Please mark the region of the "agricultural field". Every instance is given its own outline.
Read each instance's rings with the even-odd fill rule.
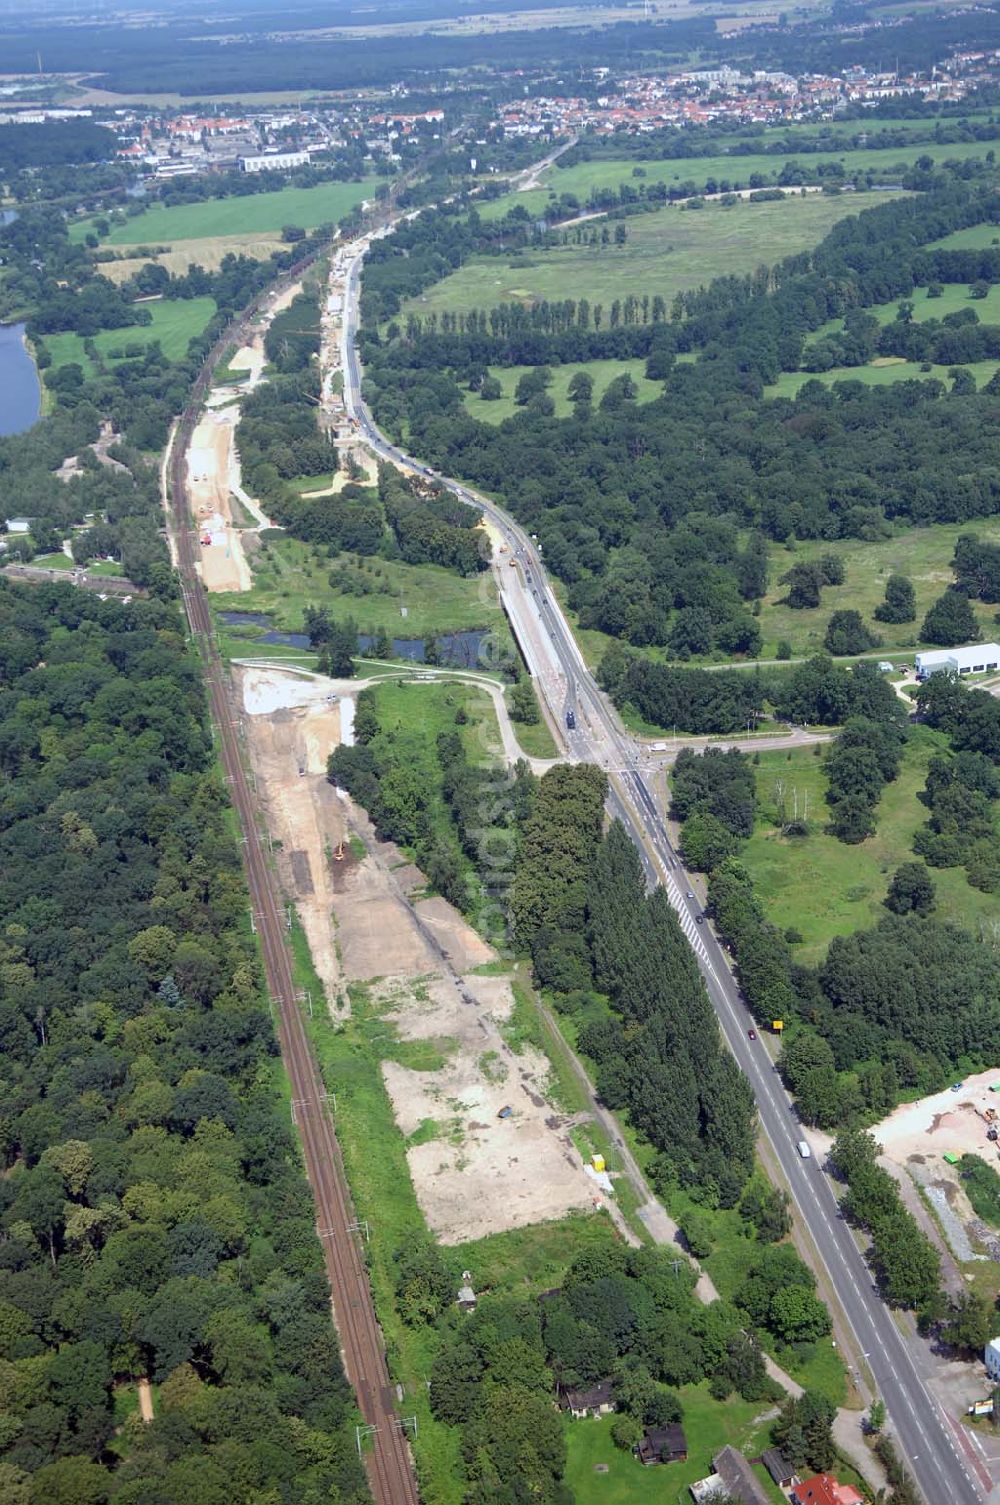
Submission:
[[[871,193],[863,195],[794,195],[780,201],[757,203],[739,201],[729,207],[714,203],[695,213],[672,206],[627,220],[628,239],[624,246],[570,246],[526,251],[508,257],[474,257],[459,270],[404,306],[404,315],[494,307],[499,303],[563,299],[568,291],[608,308],[613,300],[629,294],[662,295],[669,303],[677,292],[699,287],[722,275],[742,274],[816,245],[841,218],[889,200],[894,195]]]
[[[207,296],[193,299],[161,300],[145,304],[153,317],[150,325],[134,325],[119,329],[99,331],[94,337],[94,343],[103,360],[111,366],[126,358],[109,353],[133,345],[147,346],[158,340],[165,356],[171,361],[183,357],[192,338],[200,335],[216,312],[215,300]],[[42,344],[51,357],[53,369],[72,363],[81,365],[86,377],[94,374],[94,365],[84,348],[84,337],[74,332],[45,335]]]
[[[832,938],[874,925],[886,914],[882,903],[894,870],[903,863],[914,861],[912,836],[929,815],[917,796],[925,784],[928,761],[948,747],[946,735],[923,726],[912,726],[899,778],[886,786],[876,812],[877,832],[859,845],[846,845],[823,830],[829,817],[823,761],[810,748],[789,752],[761,752],[756,768],[759,809],[757,828],[740,853],[769,919],[783,931],[791,927],[803,937],[793,948],[796,960],[812,966],[822,959]],[[930,870],[937,893],[935,917],[979,934],[981,926],[997,920],[997,897],[970,887],[961,868]],[[807,808],[810,835],[790,838],[781,834],[781,804],[788,819]]]
[[[765,1418],[773,1413],[773,1408],[732,1397],[723,1404],[712,1399],[705,1384],[681,1387],[678,1394],[683,1410],[683,1424],[690,1454],[685,1462],[644,1468],[636,1458],[616,1447],[611,1436],[612,1418],[582,1420],[567,1423],[568,1458],[565,1479],[579,1505],[648,1505],[673,1505],[674,1500],[689,1500],[688,1485],[712,1472],[711,1458],[728,1444],[754,1457],[769,1441],[769,1423]],[[754,1470],[769,1500],[780,1502],[784,1498],[761,1467]],[[607,1465],[607,1473],[598,1476],[595,1471],[601,1465]]]
[[[764,640],[761,657],[773,658],[778,641],[787,640],[795,656],[806,656],[822,651],[823,636],[833,611],[854,608],[882,635],[884,653],[898,653],[901,648],[912,650],[918,639],[919,627],[927,610],[954,578],[949,566],[956,540],[963,533],[975,532],[987,542],[1000,543],[1000,519],[985,519],[963,524],[947,524],[907,530],[888,540],[871,543],[856,540],[798,542],[792,550],[772,544],[769,566],[769,588],[759,620]],[[787,590],[778,580],[793,565],[834,551],[843,561],[846,575],[844,585],[824,587],[820,607],[796,611],[780,603]],[[916,595],[917,621],[898,625],[873,622],[873,609],[883,598],[885,583],[891,573],[905,574],[912,580]],[[972,602],[985,640],[995,635],[994,607]]]
[[[354,616],[361,632],[374,633],[383,627],[391,636],[416,637],[480,628],[496,630],[507,643],[507,630],[489,571],[469,580],[436,565],[416,566],[397,561],[374,558],[357,561],[351,556],[327,557],[301,541],[281,536],[270,538],[249,557],[254,582],[251,592],[213,595],[212,604],[218,611],[265,612],[279,630],[300,632],[307,605],[327,606],[336,618]],[[332,570],[345,567],[371,588],[371,594],[357,595],[332,588],[328,579]]]
[[[623,360],[598,360],[554,367],[552,384],[548,390],[555,403],[556,417],[568,417],[573,408],[568,393],[569,382],[577,372],[584,371],[592,377],[594,384],[593,402],[596,406],[612,380],[625,374],[630,374],[638,389],[638,402],[645,402],[661,396],[663,382],[650,380],[645,374],[645,359]],[[533,368],[521,366],[491,369],[490,374],[499,381],[503,389],[503,397],[492,401],[483,401],[477,391],[464,394],[465,408],[473,418],[496,425],[522,410],[515,405],[514,395],[519,378]]]
[[[925,371],[920,363],[893,357],[881,357],[866,365],[834,367],[822,373],[813,373],[801,371],[781,373],[775,383],[765,389],[765,395],[793,398],[808,381],[817,380],[828,386],[844,381],[859,381],[870,386],[882,386],[905,380],[925,380],[936,379],[950,386],[949,373],[954,367],[930,363],[930,369]],[[992,360],[966,363],[961,369],[967,370],[980,390],[988,383],[1000,368],[1000,363]]]
[[[373,193],[382,179],[370,178],[357,182],[332,182],[309,188],[288,188],[272,192],[230,197],[168,207],[155,204],[143,214],[114,225],[101,244],[115,246],[166,244],[175,241],[279,232],[286,225],[294,225],[307,230],[326,222],[336,222]],[[70,227],[70,240],[81,241],[93,227],[91,220],[80,220]]]

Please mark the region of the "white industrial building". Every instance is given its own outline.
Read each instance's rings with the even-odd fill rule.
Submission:
[[[961,675],[996,671],[1000,665],[1000,646],[995,643],[985,643],[919,653],[915,657],[916,678],[921,682],[934,673],[946,671]]]
[[[1000,1381],[1000,1338],[995,1338],[985,1347],[984,1358],[987,1378],[995,1383]]]
[[[310,150],[299,150],[270,152],[257,155],[240,156],[239,163],[241,170],[247,173],[258,173],[264,171],[286,171],[308,165],[310,161]]]

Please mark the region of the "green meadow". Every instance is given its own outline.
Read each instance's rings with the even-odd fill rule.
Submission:
[[[381,179],[368,178],[358,182],[331,182],[308,188],[288,188],[271,192],[234,196],[175,206],[152,205],[145,213],[113,226],[101,243],[112,246],[147,245],[242,234],[278,232],[288,224],[308,230],[327,222],[336,222],[373,193]],[[80,242],[92,228],[92,220],[80,221],[70,227],[70,239]]]
[[[886,201],[891,195],[873,193],[862,195],[792,195],[780,201],[760,203],[738,201],[728,207],[714,202],[695,212],[674,206],[628,219],[626,245],[573,245],[527,250],[504,257],[473,257],[457,271],[406,304],[403,315],[488,308],[504,303],[563,299],[568,295],[604,305],[605,319],[612,300],[628,295],[662,295],[669,303],[677,292],[702,286],[718,276],[744,273],[814,246],[845,216]]]
[[[141,305],[149,309],[153,321],[148,325],[134,325],[119,329],[99,331],[93,338],[93,343],[105,362],[112,365],[127,357],[111,355],[112,351],[121,350],[130,345],[147,346],[159,340],[164,356],[173,361],[185,355],[190,339],[202,333],[216,311],[215,301],[210,296],[190,299],[160,300]],[[70,363],[81,364],[86,375],[93,374],[94,365],[84,348],[84,337],[74,332],[64,332],[44,336],[43,346],[51,356],[54,369]]]

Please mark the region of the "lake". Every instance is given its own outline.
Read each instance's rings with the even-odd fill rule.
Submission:
[[[39,417],[41,409],[41,390],[39,377],[35,364],[24,343],[24,324],[0,325],[0,436],[17,434],[31,427]]]
[[[266,613],[229,611],[219,612],[220,620],[233,627],[251,630],[254,641],[269,644],[278,644],[303,649],[309,649],[309,638],[305,634],[276,630]],[[439,636],[436,640],[439,661],[446,665],[474,668],[479,667],[480,648],[488,633],[483,630],[472,630]],[[392,643],[393,658],[422,663],[426,662],[426,648],[423,638],[393,638]],[[358,634],[358,652],[364,655],[372,646],[375,639],[365,634]]]

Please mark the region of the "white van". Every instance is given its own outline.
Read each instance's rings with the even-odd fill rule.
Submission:
[[[798,1153],[802,1159],[807,1159],[811,1158],[811,1149],[807,1141],[801,1139],[797,1144]]]

